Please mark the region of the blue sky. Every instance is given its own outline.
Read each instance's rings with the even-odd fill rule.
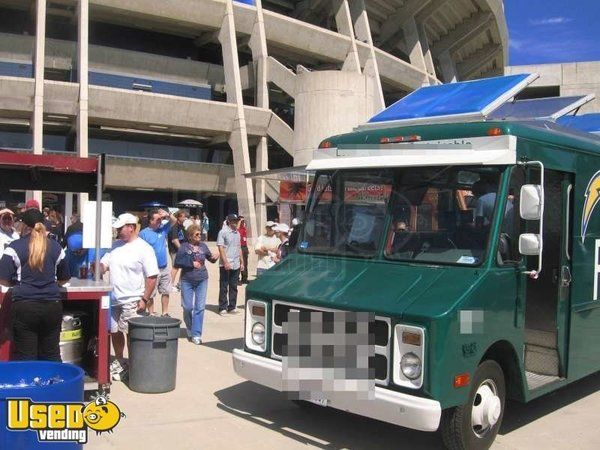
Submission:
[[[588,61],[600,60],[600,0],[504,0],[505,12],[510,37],[509,60],[510,65]]]

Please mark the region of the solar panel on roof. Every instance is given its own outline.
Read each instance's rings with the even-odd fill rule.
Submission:
[[[594,99],[594,95],[583,96],[557,97],[518,100],[514,102],[507,102],[488,116],[488,119],[504,120],[509,119],[544,119],[555,120],[575,110],[585,104]]]
[[[557,123],[564,126],[592,133],[600,133],[600,113],[591,113],[578,116],[564,116],[557,120]]]
[[[406,96],[372,118],[364,127],[369,128],[384,123],[388,126],[392,122],[398,122],[402,124],[417,123],[428,123],[448,121],[483,119],[491,112],[499,107],[518,93],[537,78],[537,74],[521,74],[423,87]]]

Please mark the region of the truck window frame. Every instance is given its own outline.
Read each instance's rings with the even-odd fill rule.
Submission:
[[[301,239],[298,243],[297,250],[301,254],[374,260],[382,260],[381,253],[384,241],[388,218],[388,209],[395,180],[394,170],[386,170],[382,176],[381,170],[358,168],[360,169],[345,170],[341,171],[337,169],[323,170],[316,173],[311,188],[303,225]],[[384,178],[386,174],[389,178],[390,193],[383,206],[383,212],[381,228],[381,235],[373,241],[374,247],[369,254],[347,251],[343,252],[337,251],[315,251],[309,247],[303,249],[302,245],[305,241],[306,227],[316,208],[327,203],[332,213],[336,221],[341,210],[352,203],[345,200],[345,183],[354,182],[365,183],[365,181],[351,180],[352,176],[369,175],[371,172],[374,177]],[[331,188],[331,199],[328,203],[317,202],[317,195],[321,198],[328,186]],[[322,177],[327,179],[325,186],[320,194],[316,192],[319,181]],[[332,234],[329,238],[330,248],[334,248],[336,235]]]
[[[501,237],[506,224],[502,221],[500,222],[496,240],[497,240],[495,251],[496,259],[496,263],[498,267],[524,267],[526,259],[518,251],[518,240],[521,233],[525,232],[526,228],[526,221],[520,218],[519,210],[520,198],[520,189],[522,185],[527,184],[528,174],[526,167],[519,165],[515,165],[507,168],[505,175],[508,179],[506,183],[506,190],[503,190],[502,205],[498,206],[496,210],[505,209],[511,193],[511,189],[514,189],[513,193],[514,197],[512,206],[513,222],[514,227],[513,232],[514,236],[511,239],[512,247],[516,248],[516,254],[519,258],[518,260],[504,259],[500,253]],[[513,186],[514,177],[518,173],[521,179]]]

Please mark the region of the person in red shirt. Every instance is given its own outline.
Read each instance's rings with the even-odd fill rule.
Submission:
[[[242,255],[243,265],[244,269],[240,272],[241,274],[241,279],[237,284],[244,284],[248,283],[248,257],[249,253],[247,241],[247,231],[246,224],[245,220],[243,216],[239,216],[240,222],[238,229],[240,236]]]

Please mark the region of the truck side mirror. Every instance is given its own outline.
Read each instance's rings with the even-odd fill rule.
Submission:
[[[525,233],[519,236],[519,252],[525,256],[538,256],[538,265],[537,270],[528,270],[523,272],[533,279],[537,279],[542,270],[543,261],[542,252],[543,254],[544,210],[545,197],[544,190],[544,164],[540,161],[530,161],[519,164],[526,166],[539,166],[540,172],[540,185],[531,184],[523,185],[520,191],[520,215],[523,220],[539,220],[539,234]]]
[[[519,253],[526,256],[540,256],[541,254],[542,246],[541,242],[540,235],[531,233],[524,233],[519,236],[519,241],[518,245],[519,249]]]
[[[521,186],[520,195],[520,215],[523,220],[540,220],[543,202],[542,199],[542,189],[540,185],[529,184]]]

